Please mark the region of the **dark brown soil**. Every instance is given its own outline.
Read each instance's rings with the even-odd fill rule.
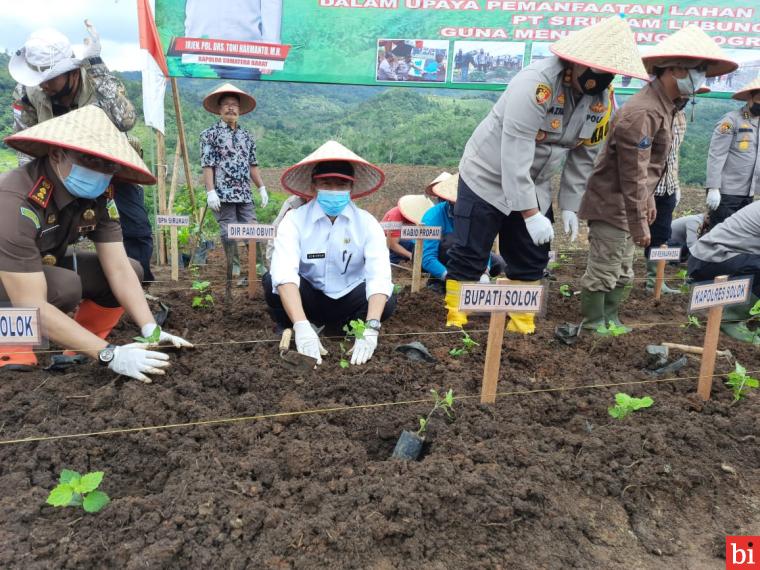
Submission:
[[[218,305],[210,311],[190,310],[189,281],[152,288],[173,309],[167,327],[198,343],[196,350],[174,355],[170,373],[150,386],[115,376],[91,364],[63,376],[40,372],[4,376],[0,389],[1,440],[426,399],[430,389],[452,388],[457,396],[455,421],[433,418],[423,460],[408,464],[388,459],[401,430],[414,428],[428,404],[409,404],[0,446],[0,566],[4,568],[356,568],[382,570],[398,568],[466,569],[473,568],[721,568],[726,534],[760,534],[760,419],[757,394],[732,406],[730,392],[717,377],[711,401],[702,406],[694,396],[700,360],[692,358],[678,381],[600,388],[584,386],[652,380],[644,368],[646,345],[666,340],[701,345],[705,329],[683,328],[686,300],[680,296],[655,303],[639,283],[622,315],[630,323],[653,323],[621,338],[600,341],[588,336],[569,348],[552,339],[556,324],[579,320],[578,297],[564,299],[557,290],[561,283],[576,286],[585,259],[582,251],[569,255],[550,286],[548,313],[532,337],[506,335],[498,390],[505,392],[492,407],[479,404],[487,318],[472,319],[470,327],[480,347],[456,360],[447,352],[459,343],[457,334],[412,334],[424,331],[445,331],[442,299],[427,290],[413,296],[404,288],[396,315],[386,323],[376,356],[365,366],[340,369],[338,339],[327,339],[327,361],[313,374],[297,375],[278,358],[276,347],[276,340],[261,301],[250,301],[236,288],[234,305],[225,307],[218,251],[201,276],[211,278]],[[97,516],[43,504],[62,468],[106,471],[103,488],[114,500]],[[617,391],[654,397],[653,407],[616,422],[606,413]],[[438,360],[434,365],[408,362],[393,346],[414,340],[424,341]],[[722,336],[719,342],[752,371],[760,368],[758,351]],[[115,335],[122,342],[137,332],[123,323]],[[726,373],[732,365],[719,359],[716,371]]]

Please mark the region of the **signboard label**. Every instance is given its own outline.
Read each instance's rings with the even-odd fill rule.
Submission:
[[[717,306],[724,306],[745,303],[749,297],[751,286],[752,278],[744,278],[718,283],[712,283],[700,285],[693,287],[689,311],[690,312]]]
[[[551,263],[552,263],[556,262],[557,258],[557,256],[556,251],[552,250],[549,251],[549,255],[548,262]]]
[[[681,254],[681,248],[651,248],[650,251],[648,260],[653,261],[659,261],[663,260],[670,261],[679,261]]]
[[[30,344],[34,346],[39,346],[42,342],[42,338],[40,328],[39,313],[39,309],[35,308],[20,308],[6,307],[0,309],[0,345],[7,345]]]
[[[545,288],[541,285],[486,284],[471,283],[473,284],[462,284],[461,291],[459,310],[471,312],[501,312],[506,311],[536,313],[541,311]]]
[[[400,230],[403,226],[402,222],[398,221],[381,221],[380,224],[381,228],[385,231],[389,231]]]
[[[232,239],[259,240],[269,240],[276,238],[276,227],[273,225],[259,224],[228,224],[227,238]]]
[[[441,240],[441,226],[402,226],[401,231],[400,238],[412,240],[421,239]]]
[[[184,227],[190,225],[189,216],[185,216],[173,215],[156,215],[156,224],[159,226],[179,226]]]

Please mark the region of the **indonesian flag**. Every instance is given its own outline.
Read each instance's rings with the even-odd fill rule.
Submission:
[[[166,76],[168,76],[168,70],[153,16],[153,11],[149,0],[137,0],[140,47],[144,53],[145,60],[142,73],[143,108],[145,124],[165,133],[164,116],[164,102],[166,83]]]

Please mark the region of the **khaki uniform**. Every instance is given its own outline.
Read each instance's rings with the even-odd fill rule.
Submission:
[[[105,307],[118,307],[94,253],[67,253],[68,246],[85,236],[96,243],[121,242],[122,236],[118,212],[109,191],[95,200],[77,199],[65,189],[50,165],[47,157],[42,157],[0,176],[0,271],[19,273],[44,272],[48,287],[48,302],[67,312],[75,308],[82,298],[88,298]],[[0,287],[0,302],[9,300],[4,288]],[[137,262],[131,262],[140,278],[143,271]]]
[[[714,129],[710,143],[707,166],[706,188],[718,188],[722,195],[754,196],[755,192],[760,181],[760,117],[753,117],[746,107],[734,110],[723,116]]]

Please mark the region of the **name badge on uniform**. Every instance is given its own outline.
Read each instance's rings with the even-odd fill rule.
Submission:
[[[307,260],[318,259],[322,259],[326,258],[326,253],[311,253],[306,255],[307,259]]]

